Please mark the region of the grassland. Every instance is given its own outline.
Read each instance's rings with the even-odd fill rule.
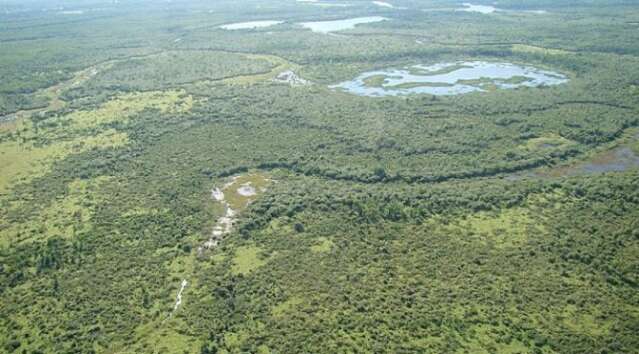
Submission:
[[[230,271],[234,274],[241,274],[246,275],[258,268],[264,265],[266,262],[259,257],[260,248],[255,246],[245,246],[237,249],[235,256],[233,259],[233,265]]]
[[[261,194],[263,194],[267,189],[271,181],[264,175],[259,173],[251,173],[249,174],[239,175],[234,177],[230,182],[226,184],[222,190],[224,192],[225,198],[231,208],[239,211],[243,210]],[[243,186],[251,187],[251,193],[242,195],[241,190]]]

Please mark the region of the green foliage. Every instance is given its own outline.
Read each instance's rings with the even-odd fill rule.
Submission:
[[[200,81],[214,81],[246,75],[252,75],[271,71],[271,63],[263,59],[252,59],[242,54],[219,51],[170,51],[141,58],[117,62],[109,68],[97,74],[95,78],[87,82],[84,87],[75,89],[70,96],[85,96],[84,90],[92,93],[107,90],[132,91],[142,91],[166,89]]]
[[[389,1],[408,10],[381,8],[365,1],[343,8],[291,1],[233,1],[115,2],[96,0],[64,5],[65,10],[39,2],[8,1],[0,15],[0,116],[0,164],[0,351],[12,353],[337,353],[341,352],[446,353],[634,353],[639,346],[639,178],[636,165],[639,59],[636,5],[626,2],[500,1],[503,10],[490,15],[449,10],[459,5],[451,1]],[[369,98],[334,91],[326,87],[369,70],[464,60],[488,60],[526,64],[567,74],[571,81],[563,85],[441,97],[421,96]],[[373,15],[390,18],[333,35],[318,34],[297,26],[297,22]],[[226,201],[236,213],[231,231],[215,248],[202,247],[226,210],[210,196],[213,188],[223,189]],[[287,22],[271,28],[231,31],[218,28],[223,23],[281,18]],[[275,82],[273,78],[287,69],[312,83],[298,86]],[[237,193],[242,186],[254,187],[255,195]],[[617,151],[624,151],[624,168],[619,168]],[[371,77],[370,85],[381,85],[381,77]],[[600,169],[586,174],[583,165]]]
[[[246,247],[241,247],[237,248],[235,256],[233,259],[233,265],[230,271],[234,274],[243,274],[245,275],[258,268],[264,265],[266,262],[259,257],[260,249],[261,248],[253,246],[248,246]]]

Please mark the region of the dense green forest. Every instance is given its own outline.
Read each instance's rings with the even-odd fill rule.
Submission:
[[[479,353],[582,354],[639,353],[639,2],[621,0],[581,1],[564,0],[479,2],[470,6],[451,0],[314,0],[170,0],[7,0],[0,3],[0,345],[0,353]],[[331,87],[368,72],[456,62],[454,71],[473,61],[532,67],[567,79],[561,84],[502,89],[488,75],[471,82],[483,90],[455,95],[412,94],[371,98]],[[326,32],[313,31],[299,24],[375,17],[384,19]],[[454,84],[410,82],[403,87],[448,87]],[[220,26],[245,23],[247,28],[228,30]],[[385,88],[383,74],[373,84]],[[507,82],[526,82],[516,75]]]

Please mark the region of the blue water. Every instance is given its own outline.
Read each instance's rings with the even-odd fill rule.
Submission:
[[[366,72],[352,80],[330,86],[330,88],[342,90],[357,95],[374,97],[408,95],[412,94],[455,95],[486,90],[486,82],[471,83],[463,82],[467,80],[484,80],[500,89],[512,89],[520,87],[533,87],[559,85],[567,82],[568,78],[564,75],[531,67],[517,65],[509,63],[497,63],[478,61],[466,62],[444,63],[428,66],[418,65],[412,66],[410,71],[406,69],[391,69]],[[369,86],[364,81],[375,76],[384,76],[384,81],[381,87]],[[444,73],[436,73],[459,64],[463,67]],[[424,84],[424,86],[405,88],[397,87],[403,84]],[[506,81],[516,77],[526,78],[523,82],[511,83]]]
[[[372,16],[370,17],[363,17],[353,18],[341,20],[327,21],[305,22],[299,24],[304,27],[312,30],[313,32],[326,33],[354,28],[356,25],[361,24],[377,22],[384,21],[388,18],[377,16]]]
[[[268,20],[266,21],[256,21],[236,23],[224,25],[220,26],[220,28],[228,30],[251,29],[257,28],[268,27],[283,23],[283,21],[276,21]]]
[[[621,172],[639,167],[639,157],[629,148],[622,148],[615,150],[613,159],[604,163],[587,163],[581,166],[578,171],[586,174],[590,174],[610,172]]]

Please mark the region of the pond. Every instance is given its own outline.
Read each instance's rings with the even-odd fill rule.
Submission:
[[[351,80],[328,87],[344,91],[355,95],[376,97],[387,96],[396,96],[413,94],[454,95],[476,92],[483,92],[498,89],[512,89],[522,87],[533,87],[559,85],[567,82],[568,78],[564,75],[527,66],[521,66],[510,63],[501,63],[478,61],[471,61],[467,62],[443,63],[428,66],[416,65],[403,69],[389,69],[366,72]]]
[[[324,2],[320,2],[317,0],[295,0],[299,3],[307,4],[308,5],[312,5],[320,7],[351,7],[352,5],[353,4],[341,3],[332,3],[334,2],[328,3]]]
[[[327,21],[304,22],[299,24],[304,27],[310,29],[314,32],[322,33],[326,33],[354,28],[356,25],[361,24],[378,22],[388,20],[387,18],[379,16],[373,16],[369,17],[362,17],[339,20]]]
[[[228,30],[251,29],[266,27],[268,27],[279,24],[283,23],[283,21],[264,20],[266,21],[253,21],[247,22],[235,23],[219,26],[220,28]]]
[[[395,8],[394,5],[391,4],[387,2],[381,1],[372,1],[373,4],[380,7],[391,8]]]
[[[493,6],[487,5],[477,5],[470,3],[463,3],[463,8],[456,10],[459,11],[470,12],[474,12],[484,14],[491,14],[496,12],[517,13],[524,13],[537,14],[539,15],[548,13],[546,10],[508,10],[497,8]]]
[[[495,13],[493,12],[498,11],[495,7],[486,5],[476,5],[469,3],[463,3],[464,8],[459,11],[476,12],[486,14]]]
[[[588,157],[584,160],[580,160],[566,165],[555,166],[549,169],[543,168],[510,175],[506,177],[509,180],[518,180],[524,178],[543,178],[573,176],[589,175],[613,172],[622,172],[634,170],[639,170],[639,131],[632,135],[630,139],[622,142],[620,146],[607,150],[596,153]]]
[[[622,147],[607,153],[601,154],[591,161],[580,166],[576,170],[571,173],[572,175],[585,174],[590,174],[610,172],[623,172],[632,169],[639,168],[639,156],[636,155],[633,150],[628,147]]]

